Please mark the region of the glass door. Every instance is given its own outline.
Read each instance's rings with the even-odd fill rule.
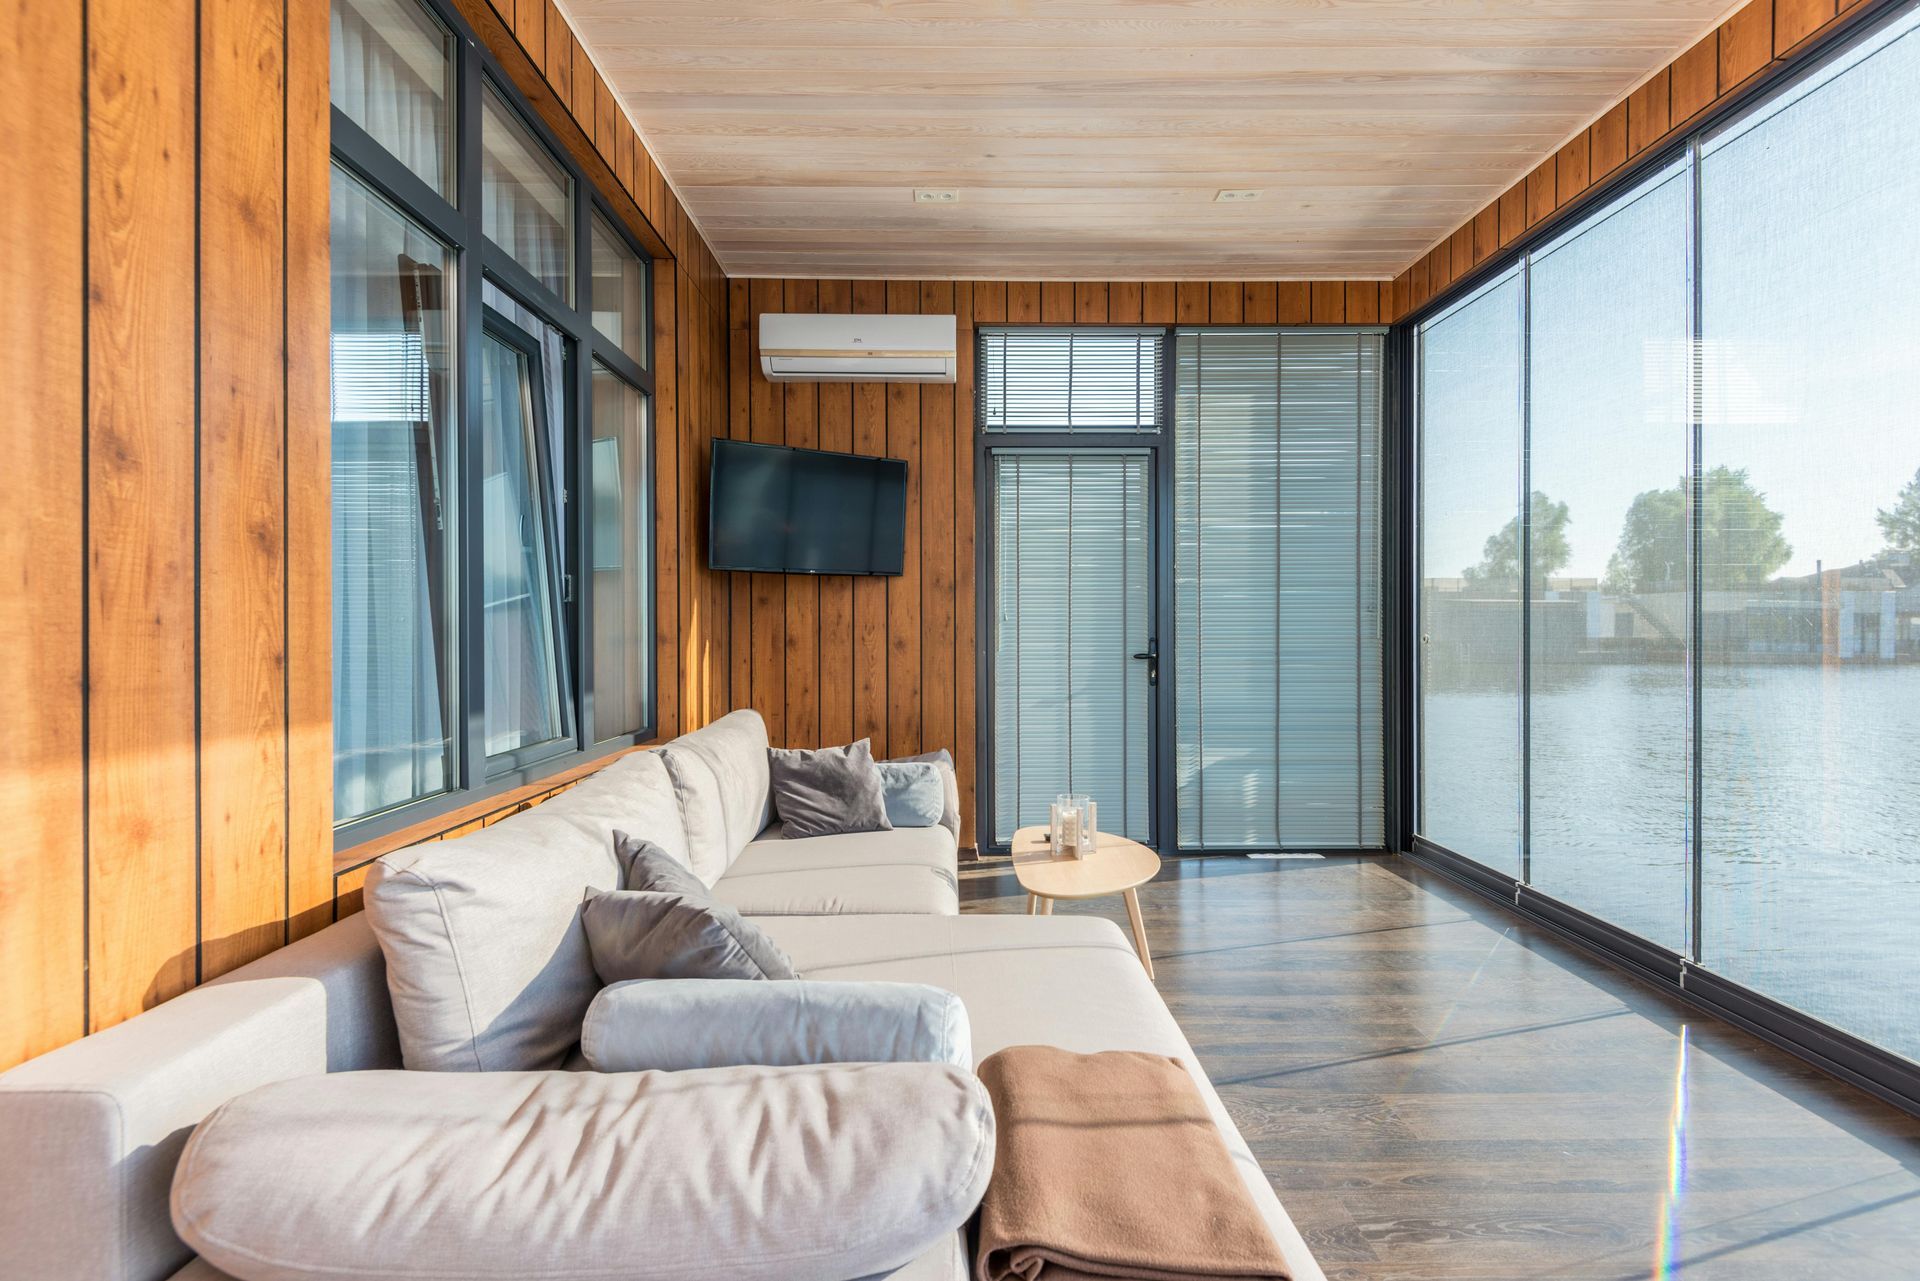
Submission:
[[[1005,845],[1018,827],[1045,824],[1052,799],[1061,792],[1086,793],[1097,803],[1100,828],[1151,844],[1156,840],[1155,804],[1158,671],[1154,449],[1087,447],[994,449],[988,453],[992,724],[989,743],[993,768],[988,817],[994,844]]]

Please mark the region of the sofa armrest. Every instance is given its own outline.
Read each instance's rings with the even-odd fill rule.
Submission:
[[[912,1062],[948,1064],[969,1071],[972,1065],[970,1030],[965,1007],[955,994],[930,985],[889,982],[694,979],[690,980],[636,980],[610,985],[595,998],[582,1025],[581,1049],[589,1064],[600,1071],[686,1070],[740,1065],[789,1066],[829,1063]]]

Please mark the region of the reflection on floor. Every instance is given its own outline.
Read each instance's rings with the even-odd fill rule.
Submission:
[[[1540,1278],[1878,1279],[1920,1277],[1920,1122],[1668,998],[1400,859],[1338,857],[1318,861],[1172,860],[1140,894],[1163,994],[1332,1281],[1533,1281]],[[1017,882],[986,864],[963,879],[963,911],[1024,912]],[[1120,900],[1058,904],[1058,913],[1096,912],[1123,920]]]

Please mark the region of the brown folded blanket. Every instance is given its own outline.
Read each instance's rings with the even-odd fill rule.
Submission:
[[[1047,1046],[1015,1046],[991,1055],[977,1069],[995,1107],[997,1160],[981,1209],[977,1281],[1087,1281],[1098,1278],[1156,1281],[1259,1278],[1288,1281],[1286,1265],[1184,1065],[1177,1059],[1137,1052],[1073,1053]]]

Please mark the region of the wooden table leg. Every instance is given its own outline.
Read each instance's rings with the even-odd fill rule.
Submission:
[[[1039,901],[1038,896],[1030,893],[1027,898],[1026,915],[1033,916],[1038,914],[1038,905]]]
[[[1039,914],[1043,916],[1050,916],[1053,914],[1054,902],[1051,898],[1042,897],[1039,901]]]
[[[1131,888],[1122,892],[1131,925],[1137,952],[1150,980],[1154,978],[1154,970],[1136,890]]]

